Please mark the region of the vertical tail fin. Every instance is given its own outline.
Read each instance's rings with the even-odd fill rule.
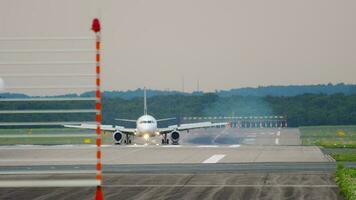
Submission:
[[[147,115],[147,102],[146,91],[146,87],[144,87],[144,115]]]

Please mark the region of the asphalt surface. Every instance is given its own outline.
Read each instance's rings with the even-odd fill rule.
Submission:
[[[103,155],[104,173],[103,186],[105,199],[343,199],[339,195],[339,191],[334,181],[335,164],[331,158],[323,154],[319,148],[311,146],[300,146],[299,133],[298,129],[210,129],[193,131],[187,134],[182,133],[181,145],[175,146],[162,146],[158,144],[159,138],[148,141],[135,140],[136,145],[125,146],[103,145]],[[91,145],[61,145],[57,146],[0,146],[0,185],[5,185],[0,191],[0,199],[93,199],[96,187],[35,187],[36,180],[46,181],[50,180],[71,181],[75,180],[88,181],[95,179],[95,153],[96,147]],[[15,182],[18,180],[33,181],[33,187],[6,188],[6,180]]]
[[[162,173],[200,173],[229,172],[233,173],[238,172],[284,172],[307,171],[314,171],[333,172],[336,168],[336,163],[332,162],[269,162],[267,163],[220,163],[208,164],[204,163],[198,164],[138,164],[103,165],[103,173],[155,173],[157,174]],[[95,173],[95,165],[29,165],[27,166],[0,166],[0,175],[21,174],[56,174],[60,173],[65,174]],[[346,163],[346,166],[356,167],[356,163]]]
[[[330,157],[324,155],[317,146],[300,146],[299,133],[298,129],[261,128],[251,129],[215,129],[195,130],[188,133],[182,133],[180,145],[161,145],[156,142],[161,140],[157,137],[145,142],[136,138],[134,145],[103,145],[103,161],[104,165],[117,164],[177,164],[182,163],[187,164],[208,162],[206,163],[231,163],[254,162],[318,162],[333,161]],[[55,146],[21,145],[15,146],[0,146],[0,166],[52,165],[85,165],[96,163],[95,155],[96,149],[96,145],[59,145]]]
[[[111,200],[124,199],[229,199],[306,199],[313,199],[328,200],[343,199],[339,195],[339,191],[333,180],[333,174],[324,172],[267,173],[207,173],[189,174],[185,173],[173,174],[132,174],[108,173],[104,175],[103,188],[105,199]],[[0,188],[0,199],[39,199],[43,200],[52,199],[94,199],[95,187],[63,188]],[[12,180],[15,179],[68,179],[79,179],[88,178],[88,175],[83,174],[81,175],[46,175],[30,176],[24,175],[20,176],[8,175],[2,176],[2,179]]]
[[[330,161],[330,158],[324,155],[319,148],[311,146],[280,146],[282,145],[266,146],[238,145],[224,146],[213,145],[179,146],[174,146],[170,145],[166,146],[159,146],[132,145],[128,146],[107,146],[103,147],[103,164],[148,164],[183,163],[187,164],[208,162],[210,158],[211,163],[230,163],[253,162],[321,162]],[[96,160],[95,156],[96,146],[24,146],[18,147],[6,146],[0,147],[0,166],[43,165],[49,165],[53,164],[62,165],[71,165],[94,164]],[[218,155],[221,156],[220,159],[214,160],[213,158]]]
[[[182,133],[182,144],[192,144],[197,145],[201,144],[208,145],[228,145],[234,144],[257,145],[301,145],[300,134],[299,129],[295,128],[233,128],[221,129],[213,128],[208,130],[199,129],[192,131],[188,134]]]

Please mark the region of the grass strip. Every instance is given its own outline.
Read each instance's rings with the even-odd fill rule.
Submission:
[[[356,161],[356,153],[352,152],[344,152],[342,153],[331,153],[331,156],[337,161]]]
[[[350,126],[319,126],[299,127],[301,135],[302,143],[304,145],[312,145],[321,146],[327,148],[356,148],[356,128],[355,124]]]
[[[337,168],[336,177],[336,181],[339,186],[340,190],[340,191],[344,197],[348,200],[356,200],[356,168],[345,168],[343,164],[338,164]]]

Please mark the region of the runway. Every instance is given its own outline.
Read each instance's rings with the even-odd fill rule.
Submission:
[[[203,163],[209,161],[213,163],[276,162],[320,162],[331,161],[317,147],[309,146],[254,146],[248,145],[220,146],[216,145],[210,146],[206,145],[190,146],[160,146],[130,145],[128,146],[107,146],[103,147],[103,163],[108,165],[113,164],[171,164],[177,163],[182,164]],[[95,146],[86,146],[26,146],[14,147],[10,146],[0,147],[0,166],[6,166],[37,165],[62,165],[69,164],[73,165],[94,164],[96,160],[94,156],[96,148]],[[220,159],[211,159],[218,155]]]
[[[135,140],[136,145],[103,145],[103,168],[104,178],[102,183],[106,199],[342,199],[339,195],[339,191],[334,181],[334,173],[336,166],[334,160],[324,154],[317,146],[300,146],[299,129],[208,129],[206,130],[194,130],[187,134],[182,133],[180,145],[161,145],[155,140],[148,141]],[[16,146],[0,146],[0,199],[18,199],[22,197],[29,199],[92,199],[95,189],[92,185],[95,178],[95,157],[96,145],[59,145],[55,146],[35,145],[18,145]],[[59,187],[54,184],[44,187],[40,184],[36,185],[39,180],[47,181],[55,180]],[[24,180],[23,187],[19,188],[6,186],[7,183],[16,184],[20,180]],[[66,180],[71,187],[65,187]],[[85,187],[79,186],[84,182]]]
[[[172,174],[179,173],[229,173],[252,172],[287,172],[310,171],[333,172],[336,170],[336,164],[332,162],[266,162],[262,163],[223,163],[207,164],[205,163],[199,164],[133,164],[106,165],[102,168],[104,173],[152,173],[150,174],[168,173]],[[95,173],[95,165],[26,165],[22,166],[0,166],[0,175],[18,175],[25,174],[29,175],[36,174],[86,174]],[[345,163],[345,166],[356,167],[356,163]]]
[[[105,199],[109,200],[128,199],[190,199],[239,199],[243,200],[247,199],[258,200],[269,199],[274,200],[283,199],[322,199],[328,200],[343,199],[339,194],[338,189],[333,180],[333,174],[324,172],[303,172],[281,173],[268,173],[264,172],[262,173],[191,173],[165,174],[167,173],[153,174],[134,174],[106,173],[104,176],[103,188]],[[95,187],[82,187],[78,188],[62,187],[58,188],[0,188],[0,199],[39,199],[43,200],[56,199],[70,200],[77,199],[93,199],[95,192]],[[24,175],[20,176],[7,175],[0,176],[8,180],[19,179],[48,179],[65,180],[69,178],[78,179],[88,178],[86,174],[80,175],[49,175],[28,176]]]
[[[230,128],[224,129],[210,128],[212,129],[202,130],[200,129],[192,131],[188,134],[182,134],[182,144],[207,145],[228,145],[235,144],[258,145],[301,145],[299,129],[295,128]]]
[[[215,129],[195,130],[188,133],[181,133],[182,138],[179,145],[161,145],[157,143],[158,138],[151,139],[149,142],[135,138],[135,145],[103,145],[103,163],[108,165],[113,164],[171,164],[180,163],[184,164],[201,163],[233,163],[256,162],[319,162],[330,161],[330,158],[325,156],[318,147],[308,146],[300,146],[299,133],[298,129],[280,129],[276,128],[264,129]],[[96,145],[54,145],[50,146],[30,145],[17,145],[15,146],[0,146],[0,166],[18,166],[31,164],[36,165],[66,165],[70,164],[75,165],[95,164],[95,156]]]

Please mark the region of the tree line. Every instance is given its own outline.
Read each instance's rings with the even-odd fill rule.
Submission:
[[[269,115],[282,115],[287,117],[289,126],[328,125],[347,125],[356,124],[356,95],[352,94],[348,95],[340,93],[334,94],[305,94],[293,96],[267,96],[263,97],[253,96],[236,96],[222,97],[214,93],[206,93],[201,95],[173,95],[155,96],[148,98],[148,113],[158,118],[176,117],[191,116],[246,116]],[[103,124],[118,124],[119,122],[113,119],[120,118],[136,119],[143,114],[143,97],[136,97],[131,99],[115,98],[109,98],[103,97]],[[64,102],[0,102],[0,110],[64,109],[87,109],[94,108],[94,102],[62,101]],[[35,121],[93,121],[95,118],[94,112],[89,114],[0,114],[0,122]],[[134,124],[121,124],[119,125],[134,126]],[[175,121],[165,123],[177,123]],[[168,124],[159,124],[162,126]]]

